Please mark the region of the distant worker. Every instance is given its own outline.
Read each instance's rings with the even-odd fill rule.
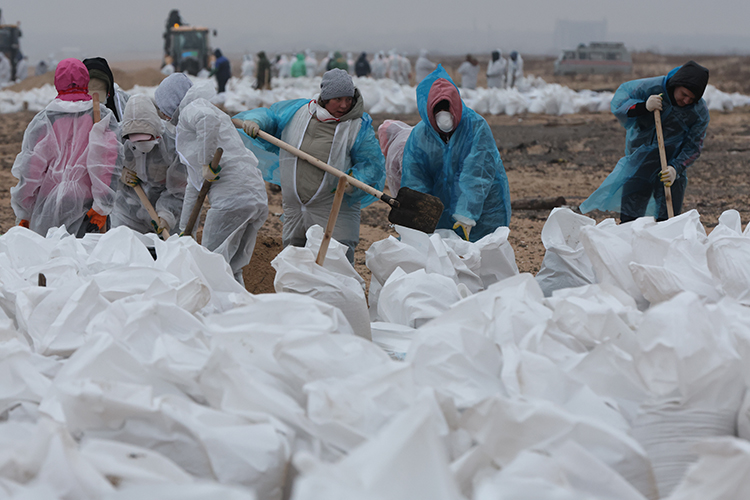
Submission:
[[[370,76],[371,72],[371,68],[369,63],[367,59],[367,54],[364,52],[362,52],[357,60],[355,64],[355,73],[357,77],[366,77]]]
[[[35,70],[35,75],[37,76],[42,75],[47,73],[49,69],[48,67],[48,63],[44,60],[40,60],[38,64],[36,65]]]
[[[293,78],[302,77],[306,76],[306,72],[305,55],[301,52],[296,55],[296,58],[290,69],[292,79]]]
[[[19,181],[11,190],[11,202],[18,224],[44,236],[50,228],[65,226],[68,232],[77,237],[82,237],[88,232],[98,232],[105,228],[107,218],[114,205],[116,184],[120,174],[122,147],[118,141],[119,127],[111,111],[100,103],[101,120],[94,124],[92,97],[88,94],[89,72],[81,61],[71,58],[59,62],[55,74],[55,86],[58,96],[34,117],[24,133],[21,152],[16,157],[11,172]]]
[[[163,75],[167,76],[175,72],[175,68],[173,64],[173,60],[171,56],[165,56],[164,61],[164,67],[163,65],[160,71]]]
[[[267,218],[268,210],[266,189],[255,156],[245,148],[228,115],[208,101],[216,94],[211,85],[202,84],[193,86],[189,78],[181,73],[175,73],[162,81],[154,93],[155,102],[164,117],[177,126],[176,138],[176,148],[187,169],[188,179],[179,228],[184,231],[204,182],[210,182],[211,186],[207,196],[210,207],[207,211],[202,236],[202,245],[211,251],[222,255],[229,265],[236,280],[243,285],[242,268],[249,263],[254,249],[258,231]],[[223,148],[223,156],[215,170],[210,163],[218,147]]]
[[[316,72],[316,76],[322,76],[328,69],[328,65],[333,58],[334,53],[331,51],[329,51],[326,56],[322,59],[318,65]]]
[[[381,79],[385,78],[387,69],[385,60],[383,52],[378,52],[375,56],[371,64],[371,74],[374,79]]]
[[[89,94],[97,93],[99,97],[99,101],[112,111],[117,121],[121,122],[125,106],[130,96],[120,89],[114,81],[114,77],[106,59],[99,57],[83,59],[83,62],[89,72],[90,81],[89,84]]]
[[[187,181],[187,172],[176,151],[174,127],[160,119],[152,99],[144,94],[138,94],[129,99],[125,108],[122,124],[122,140],[124,147],[124,166],[120,180],[123,184],[117,189],[115,205],[111,215],[112,226],[117,227],[123,225],[142,233],[155,232],[160,235],[165,228],[169,232],[175,232],[180,220]],[[139,184],[157,212],[158,220],[153,222],[134,189]]]
[[[27,78],[29,75],[28,56],[23,55],[19,52],[18,54],[16,70],[16,81],[20,82]]]
[[[356,75],[355,74],[355,62],[352,52],[347,52],[347,56],[346,58],[348,69],[348,73],[352,76]]]
[[[335,51],[332,58],[328,63],[328,72],[332,69],[340,69],[347,72],[349,67],[347,62],[343,55],[339,51]]]
[[[621,224],[647,215],[653,216],[658,220],[667,220],[667,213],[664,186],[670,186],[675,216],[681,212],[687,181],[686,171],[700,155],[710,118],[706,103],[702,97],[709,80],[709,70],[691,60],[682,66],[674,69],[664,76],[641,79],[623,83],[617,90],[611,102],[611,110],[626,130],[626,154],[599,187],[579,208],[583,214],[595,209],[619,212]],[[668,170],[662,174],[654,115],[654,110],[660,109]]]
[[[426,49],[422,49],[418,58],[415,64],[416,80],[417,85],[433,71],[437,68],[437,64],[431,61],[427,58],[428,52]]]
[[[474,242],[510,222],[511,211],[508,181],[501,158],[489,125],[480,115],[464,105],[457,88],[445,70],[439,65],[437,69],[421,82],[417,88],[417,103],[421,120],[412,130],[405,146],[402,171],[401,186],[439,197],[446,207],[436,227],[446,229],[453,229],[464,239]]]
[[[405,53],[400,55],[400,64],[401,82],[403,82],[403,85],[409,85],[410,83],[412,69],[412,65]]]
[[[283,54],[277,59],[278,71],[278,78],[291,78],[291,67],[292,63],[288,56]]]
[[[498,49],[492,52],[491,56],[491,60],[488,64],[487,71],[487,88],[505,88],[507,65],[506,59],[502,57],[502,51]]]
[[[215,76],[218,84],[218,93],[222,93],[225,92],[227,83],[231,77],[231,65],[229,60],[224,56],[218,47],[214,52],[215,60],[213,69],[211,71],[209,76]]]
[[[508,88],[514,88],[523,77],[523,57],[516,51],[512,51],[509,56],[510,60],[508,63],[506,82]]]
[[[305,52],[305,56],[306,76],[311,77],[315,76],[317,69],[318,62],[313,51],[308,48]]]
[[[4,52],[0,51],[0,85],[5,85],[11,82],[12,72],[12,67],[10,61]]]
[[[468,54],[465,61],[460,65],[457,71],[461,76],[461,89],[476,89],[479,71],[480,69],[478,61],[470,54]]]
[[[246,78],[254,79],[256,76],[256,66],[254,58],[252,54],[243,54],[243,61],[241,67],[241,77]]]
[[[257,70],[255,88],[260,90],[267,89],[271,89],[271,62],[268,60],[264,51],[260,51],[258,54]]]
[[[384,159],[372,126],[372,120],[365,110],[362,96],[345,70],[336,68],[325,73],[322,79],[320,94],[313,99],[300,99],[277,102],[269,108],[258,108],[240,113],[234,117],[235,125],[243,129],[243,139],[249,148],[259,148],[274,152],[279,150],[264,141],[256,139],[259,130],[263,130],[369,185],[382,191],[385,178]],[[281,149],[277,162],[269,158],[261,166],[266,180],[281,186],[283,202],[284,221],[282,239],[283,245],[305,246],[307,229],[317,223],[325,228],[334,198],[338,178]],[[348,185],[333,233],[333,238],[349,247],[347,254],[349,261],[353,262],[355,248],[359,240],[361,208],[376,199],[353,186]]]
[[[396,120],[385,120],[378,128],[377,133],[381,150],[385,158],[386,174],[386,181],[391,194],[396,197],[401,185],[403,155],[405,146],[413,127],[403,122]]]

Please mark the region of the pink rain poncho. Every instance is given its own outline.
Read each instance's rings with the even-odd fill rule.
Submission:
[[[403,122],[396,120],[385,120],[378,128],[378,137],[381,150],[385,158],[386,178],[387,184],[392,196],[396,196],[400,188],[402,171],[402,164],[404,149],[409,136],[413,127]]]
[[[111,111],[100,104],[101,120],[94,125],[92,100],[87,91],[89,77],[87,68],[78,59],[65,59],[58,64],[55,76],[55,86],[59,94],[47,107],[36,115],[24,133],[22,148],[12,167],[12,174],[20,181],[11,190],[11,203],[18,220],[29,220],[29,229],[45,236],[49,228],[65,225],[70,233],[80,237],[86,232],[85,215],[92,208],[101,215],[108,215],[114,206],[115,182],[119,177],[122,148],[118,140],[118,126]]]

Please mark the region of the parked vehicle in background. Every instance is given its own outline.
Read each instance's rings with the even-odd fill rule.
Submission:
[[[164,36],[165,42],[162,68],[168,62],[172,64],[176,71],[189,73],[194,76],[202,69],[210,70],[212,63],[212,51],[210,47],[208,28],[192,26],[183,23],[176,8],[170,12]],[[212,33],[216,37],[216,29]]]
[[[619,73],[628,74],[632,72],[632,59],[624,44],[619,42],[593,42],[588,45],[581,44],[574,50],[563,50],[555,62],[554,75],[601,74]]]

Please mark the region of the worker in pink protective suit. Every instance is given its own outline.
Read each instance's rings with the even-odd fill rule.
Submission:
[[[87,232],[97,232],[105,227],[107,217],[114,205],[116,182],[120,175],[122,148],[118,140],[118,126],[113,114],[105,105],[100,104],[101,120],[94,124],[92,98],[88,93],[89,71],[81,61],[70,58],[59,62],[55,74],[55,86],[59,94],[47,107],[36,115],[24,133],[21,152],[17,156],[11,172],[20,181],[11,190],[11,203],[19,224],[45,236],[48,229],[64,225],[71,234],[81,237]]]

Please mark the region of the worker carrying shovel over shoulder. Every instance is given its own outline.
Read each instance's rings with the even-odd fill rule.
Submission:
[[[260,108],[240,113],[233,118],[234,125],[243,129],[241,135],[247,146],[256,151],[260,150],[261,166],[266,180],[281,186],[284,212],[283,245],[304,246],[306,242],[305,231],[315,223],[325,228],[333,204],[338,178],[286,151],[256,137],[261,130],[285,142],[378,190],[383,190],[385,179],[385,161],[372,125],[372,119],[364,110],[363,98],[346,71],[339,69],[332,69],[323,75],[320,94],[311,99],[301,99],[279,102],[268,108]],[[349,247],[347,254],[349,261],[353,262],[355,248],[359,240],[360,210],[377,199],[350,185],[346,190],[333,233],[333,238]],[[278,157],[267,152],[278,153]]]
[[[202,245],[211,251],[221,254],[229,264],[236,280],[243,284],[242,268],[250,262],[258,232],[268,216],[267,194],[256,157],[246,149],[232,124],[230,117],[209,102],[216,93],[211,81],[193,86],[189,78],[183,73],[174,73],[163,80],[155,92],[155,102],[163,117],[177,127],[176,149],[187,170],[188,181],[179,226],[184,231],[204,182],[210,183],[208,194],[210,208],[207,212],[202,237]],[[211,161],[219,148],[223,150],[220,163],[212,166]]]
[[[619,87],[611,102],[611,110],[626,130],[626,154],[600,186],[579,208],[583,214],[595,209],[619,212],[622,224],[644,216],[653,216],[658,220],[667,220],[668,214],[666,191],[670,193],[674,214],[680,214],[687,182],[686,171],[700,156],[710,117],[706,103],[702,98],[709,79],[709,71],[693,61],[674,69],[667,75],[626,82]],[[663,132],[664,169],[662,167],[658,135]],[[662,131],[657,130],[657,119],[662,123]]]

